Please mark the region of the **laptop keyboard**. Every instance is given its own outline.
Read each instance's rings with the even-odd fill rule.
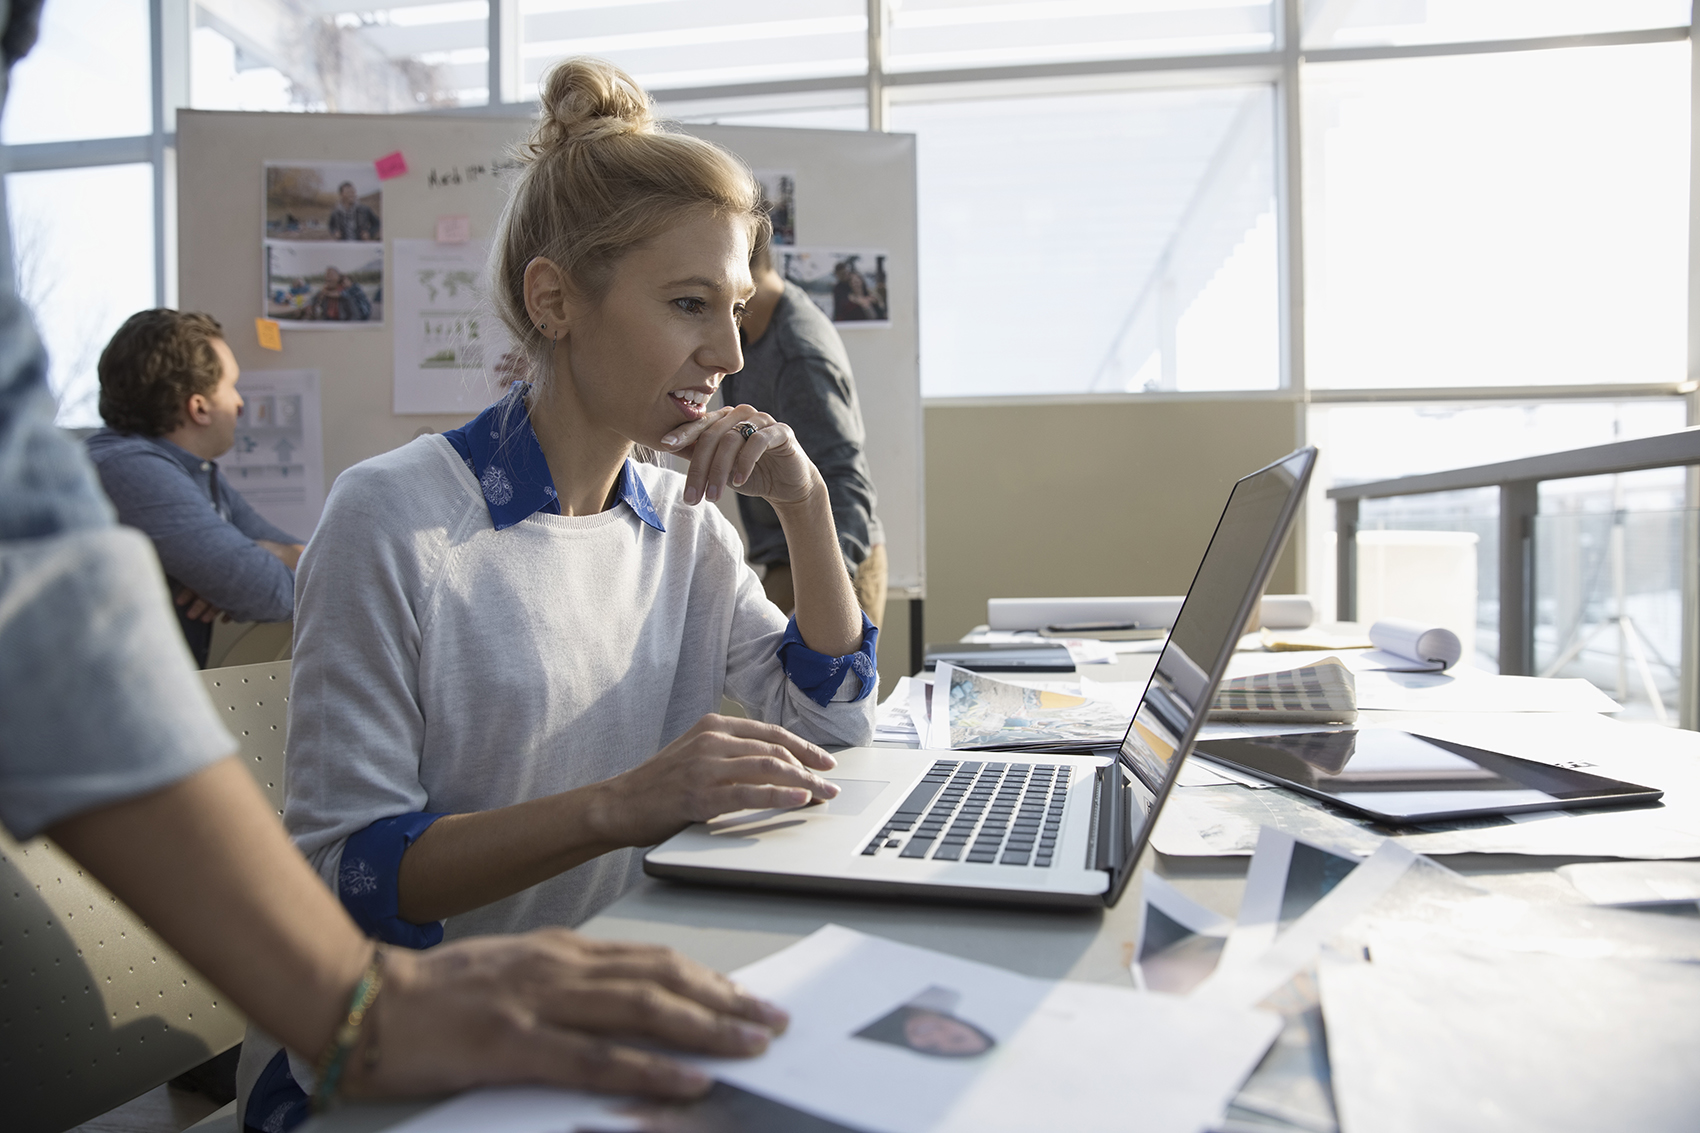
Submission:
[[[861,853],[866,857],[902,847],[897,857],[1050,868],[1066,803],[1070,777],[1069,766],[938,760]]]

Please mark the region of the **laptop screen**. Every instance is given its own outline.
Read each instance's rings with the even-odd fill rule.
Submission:
[[[1127,849],[1117,871],[1130,870],[1150,833],[1145,827],[1153,820],[1209,707],[1228,660],[1261,594],[1305,492],[1317,450],[1308,447],[1237,481],[1120,749],[1128,796]]]

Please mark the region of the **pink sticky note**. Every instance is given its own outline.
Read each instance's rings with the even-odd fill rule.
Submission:
[[[408,172],[408,166],[404,156],[399,150],[374,160],[375,169],[380,180],[385,180],[404,175]]]
[[[436,242],[446,244],[462,244],[470,241],[470,223],[468,215],[446,215],[437,217],[436,226]]]

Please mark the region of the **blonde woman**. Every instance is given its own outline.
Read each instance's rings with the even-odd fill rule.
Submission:
[[[596,60],[567,60],[544,80],[541,112],[494,243],[494,304],[529,360],[529,378],[459,431],[427,437],[355,467],[339,477],[299,568],[286,820],[297,843],[361,925],[381,939],[422,948],[448,937],[579,923],[616,898],[641,874],[640,850],[697,821],[740,808],[793,806],[838,793],[823,776],[835,763],[820,746],[864,743],[872,733],[875,630],[860,612],[837,542],[826,485],[787,427],[748,406],[705,408],[723,377],[742,368],[738,324],[753,287],[747,265],[753,238],[768,224],[753,177],[735,157],[706,142],[658,128],[645,95],[620,70]],[[728,490],[766,498],[784,525],[796,586],[796,612],[790,622],[767,600],[733,529],[713,504]],[[259,1036],[244,1055],[245,1121],[267,1128],[300,1079]],[[689,461],[685,475],[645,462],[655,449]],[[751,719],[715,716],[723,695],[743,704]]]

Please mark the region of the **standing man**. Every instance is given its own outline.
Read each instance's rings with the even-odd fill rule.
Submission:
[[[752,248],[750,268],[756,291],[747,304],[743,321],[744,367],[723,382],[725,404],[749,404],[789,425],[826,482],[842,554],[863,611],[876,626],[883,622],[887,585],[887,560],[882,528],[875,514],[876,494],[864,449],[865,430],[850,364],[841,339],[830,321],[799,287],[785,280],[774,267],[765,235]],[[795,606],[787,545],[775,511],[764,499],[739,494],[738,502],[752,563],[763,565],[765,593],[787,614]]]
[[[293,618],[294,569],[304,544],[264,520],[223,476],[214,460],[232,447],[243,400],[236,390],[240,370],[218,324],[209,315],[158,309],[133,314],[116,333],[99,359],[100,411],[108,426],[88,438],[88,451],[122,524],[139,529],[152,540],[177,604],[179,624],[199,666],[206,667],[213,619],[222,613],[232,620],[278,622]]]
[[[333,209],[327,220],[327,227],[334,239],[342,241],[376,241],[380,239],[380,222],[375,210],[359,202],[356,188],[352,182],[346,181],[339,186],[337,207]]]

